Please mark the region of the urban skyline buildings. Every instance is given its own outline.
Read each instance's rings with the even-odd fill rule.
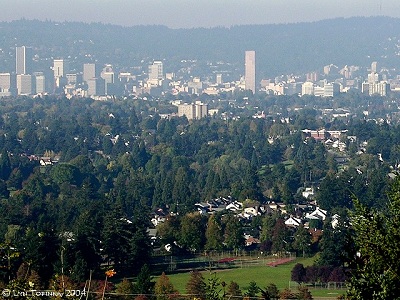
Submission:
[[[400,84],[387,77],[378,67],[378,62],[372,62],[367,71],[377,71],[368,74],[368,85],[360,86],[366,78],[361,77],[354,79],[354,73],[361,68],[357,66],[345,66],[341,69],[333,64],[323,67],[323,73],[317,70],[306,73],[301,76],[284,79],[283,77],[256,81],[256,51],[248,49],[245,53],[245,63],[238,80],[230,80],[226,82],[222,79],[223,74],[229,78],[230,73],[220,73],[213,71],[214,80],[206,76],[194,76],[192,69],[196,61],[190,61],[193,66],[181,69],[188,72],[186,78],[182,81],[172,73],[164,74],[164,60],[142,61],[142,65],[134,68],[134,72],[121,71],[121,65],[114,68],[112,64],[90,63],[83,63],[78,69],[74,60],[58,59],[45,59],[54,64],[46,67],[37,68],[28,74],[18,74],[14,72],[2,73],[0,92],[0,96],[25,95],[32,95],[50,93],[64,93],[69,97],[97,97],[120,96],[133,94],[138,95],[148,93],[153,96],[159,96],[168,91],[175,95],[180,93],[216,95],[220,92],[228,92],[237,89],[250,90],[254,93],[261,92],[278,95],[290,94],[309,95],[329,97],[352,88],[359,89],[368,94],[387,95],[393,86],[393,90]],[[19,72],[30,72],[29,63],[36,67],[31,51],[33,48],[22,46],[15,47],[16,51],[15,65]],[[336,71],[340,76],[344,76],[346,81],[337,78],[333,80],[332,75]],[[31,75],[31,82],[27,83],[29,76],[16,76],[18,75]],[[305,81],[313,84],[303,84],[305,74]],[[381,78],[387,84],[380,84]],[[70,72],[69,65],[70,61],[72,68]],[[184,78],[182,73],[180,79]]]
[[[252,51],[245,51],[245,90],[251,90],[254,94],[256,91],[256,65],[255,58],[256,60],[256,55],[254,50],[250,50]]]

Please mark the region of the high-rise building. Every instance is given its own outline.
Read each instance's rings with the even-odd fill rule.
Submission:
[[[199,119],[207,116],[208,114],[208,104],[205,104],[200,101],[197,101],[193,104],[186,104],[188,103],[180,104],[178,106],[178,115],[179,117],[186,116],[188,120],[197,119]]]
[[[340,85],[336,83],[326,83],[324,86],[324,92],[323,97],[333,97],[337,96],[340,92]]]
[[[11,88],[11,74],[9,73],[0,73],[0,90],[3,91],[9,91]]]
[[[110,87],[112,91],[112,87],[115,81],[115,73],[112,71],[103,71],[101,74],[101,78],[104,79],[105,87],[105,94],[108,95],[110,94]]]
[[[32,48],[31,48],[23,46],[19,47],[16,47],[16,74],[30,74],[32,71]]]
[[[35,94],[41,94],[46,92],[46,79],[43,73],[44,72],[36,72],[32,75],[34,75],[34,86]]]
[[[245,90],[251,90],[254,94],[256,91],[256,70],[255,55],[255,51],[245,51]]]
[[[104,79],[100,77],[101,78],[94,78],[88,79],[87,84],[88,85],[87,94],[89,97],[92,96],[98,96],[105,95],[105,83]]]
[[[195,118],[198,119],[205,117],[207,117],[208,113],[208,104],[205,104],[200,101],[196,101],[195,104]]]
[[[32,76],[28,74],[17,74],[17,91],[18,95],[31,95],[32,93]]]
[[[98,78],[100,75],[100,66],[99,68],[98,64],[92,63],[88,63],[83,65],[83,81],[87,82],[90,79],[94,78]]]
[[[381,81],[379,82],[366,82],[362,84],[362,93],[369,94],[370,96],[374,95],[387,96],[390,92],[390,86],[387,82]]]
[[[188,120],[191,120],[195,118],[195,107],[193,104],[189,104],[186,103],[178,105],[178,115],[179,117],[186,116]]]
[[[149,73],[148,71],[149,80],[159,80],[163,79],[163,62],[161,61],[154,61],[152,65],[149,65]]]
[[[67,84],[67,80],[66,75],[68,73],[69,69],[68,61],[63,59],[54,59],[53,64],[53,72],[54,78],[55,92],[59,92],[63,91],[63,87]]]
[[[302,84],[302,90],[301,94],[304,95],[313,95],[314,93],[314,83],[310,82],[306,82]]]
[[[54,59],[53,64],[54,79],[55,78],[63,77],[65,78],[69,70],[68,65],[68,61],[63,59]]]

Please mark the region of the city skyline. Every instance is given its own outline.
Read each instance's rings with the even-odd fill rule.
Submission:
[[[144,25],[163,25],[174,28],[215,27],[221,26],[226,27],[238,25],[308,22],[341,17],[364,16],[383,16],[400,17],[400,2],[393,0],[360,0],[350,1],[338,0],[334,2],[327,0],[318,1],[312,0],[278,0],[269,1],[253,0],[233,2],[226,0],[213,1],[209,0],[193,1],[173,0],[169,1],[155,0],[147,1],[129,0],[116,0],[111,2],[107,0],[91,1],[78,0],[62,1],[39,0],[34,2],[29,0],[11,1],[0,0],[2,7],[0,14],[0,21],[9,21],[18,20],[23,18],[28,19],[49,20],[59,22],[68,21],[89,22],[97,22],[127,26]]]

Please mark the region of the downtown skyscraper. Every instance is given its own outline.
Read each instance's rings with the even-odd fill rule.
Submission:
[[[16,47],[16,74],[31,74],[32,70],[32,49],[24,46],[20,46],[22,47]]]
[[[256,91],[256,74],[255,55],[255,51],[245,51],[245,90],[251,90],[254,94]]]

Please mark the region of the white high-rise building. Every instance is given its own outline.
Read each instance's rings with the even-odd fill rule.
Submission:
[[[208,104],[205,104],[200,101],[197,101],[193,104],[186,104],[188,103],[180,104],[178,106],[178,115],[179,117],[186,116],[188,120],[197,119],[199,119],[208,116]]]
[[[306,82],[302,84],[302,90],[301,94],[304,95],[314,95],[314,83],[312,82]]]
[[[0,90],[3,91],[9,91],[11,88],[11,74],[9,73],[0,73]]]
[[[54,78],[65,77],[69,70],[68,69],[68,61],[63,59],[55,59],[53,62],[53,66]]]
[[[34,75],[34,82],[35,94],[41,94],[46,92],[46,81],[43,72],[36,72],[32,75]]]
[[[9,73],[0,73],[0,96],[10,96],[12,95],[11,78],[11,74]]]
[[[17,74],[17,91],[18,95],[31,95],[32,93],[32,76],[28,74]]]
[[[32,71],[32,48],[31,48],[23,46],[19,47],[16,47],[16,74],[30,74]]]
[[[251,90],[254,94],[256,91],[256,72],[255,51],[245,51],[245,90]]]
[[[83,65],[83,81],[87,82],[89,79],[96,78],[100,76],[100,69],[98,65],[99,64],[92,63],[88,63]]]
[[[115,81],[115,73],[112,71],[103,71],[101,74],[101,78],[104,79],[105,89],[105,94],[108,95],[109,95],[109,87],[113,85]]]
[[[205,104],[200,101],[196,101],[195,104],[195,118],[198,119],[205,117],[207,117],[208,113],[208,104]]]
[[[161,61],[154,61],[152,65],[149,65],[149,73],[148,71],[149,80],[162,80],[163,78],[163,62]]]

